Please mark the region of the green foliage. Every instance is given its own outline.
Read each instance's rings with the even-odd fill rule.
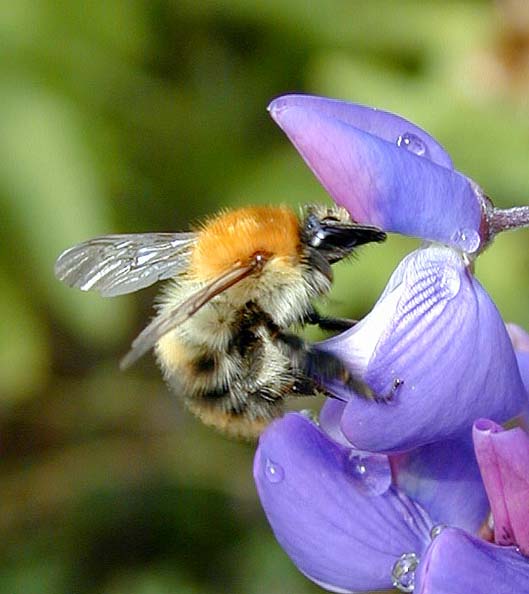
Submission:
[[[296,153],[264,111],[270,98],[293,90],[341,97],[396,111],[421,124],[444,143],[459,168],[481,183],[500,206],[527,202],[529,136],[528,77],[520,69],[525,57],[505,53],[516,26],[501,11],[503,2],[423,0],[350,1],[206,0],[108,0],[102,2],[19,0],[2,4],[0,76],[0,192],[2,240],[0,287],[0,391],[2,461],[0,593],[158,594],[164,592],[307,593],[319,590],[298,574],[274,540],[260,511],[251,479],[252,447],[228,442],[204,428],[181,411],[149,359],[127,374],[120,374],[116,363],[134,334],[149,317],[153,291],[111,300],[65,288],[53,278],[53,263],[60,250],[91,236],[114,232],[184,229],[200,217],[225,206],[267,202],[297,205],[328,199]],[[329,312],[359,318],[370,308],[397,262],[417,242],[393,237],[384,247],[366,248],[358,262],[340,266],[336,287],[326,307]],[[502,236],[478,264],[478,274],[508,319],[529,327],[528,233]]]

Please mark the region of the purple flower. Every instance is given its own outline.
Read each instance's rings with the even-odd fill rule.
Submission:
[[[403,118],[375,109],[318,97],[291,95],[275,99],[268,108],[273,118],[283,129],[335,201],[345,206],[355,219],[393,231],[435,241],[409,255],[398,267],[372,311],[354,328],[320,344],[319,348],[335,353],[372,387],[379,397],[389,401],[388,406],[358,398],[337,382],[326,386],[347,404],[327,402],[339,429],[356,448],[373,452],[394,453],[467,434],[475,418],[488,417],[500,423],[521,413],[528,399],[509,336],[494,304],[472,273],[473,261],[499,231],[528,223],[528,209],[497,210],[473,181],[454,170],[449,156],[431,136]]]
[[[437,459],[432,446],[414,454],[413,460],[388,459],[394,466],[394,482],[389,481],[381,454],[373,457],[335,442],[324,431],[303,415],[292,413],[271,425],[261,438],[254,462],[254,477],[262,504],[277,539],[302,573],[326,589],[337,592],[365,592],[397,586],[403,591],[427,594],[520,594],[529,590],[529,561],[513,547],[492,545],[472,534],[487,516],[487,506],[482,497],[483,489],[479,476],[472,471],[464,473],[465,464],[476,465],[470,448],[459,449],[456,459],[444,455],[444,445],[438,444]],[[432,476],[438,481],[438,494],[432,498]],[[431,464],[435,467],[428,477],[420,471]],[[413,497],[408,493],[411,485],[414,491]],[[410,477],[418,478],[413,486]]]
[[[300,414],[290,414],[270,426],[261,437],[255,459],[254,476],[261,501],[277,539],[303,573],[327,589],[339,592],[360,592],[397,587],[402,591],[426,594],[509,594],[529,592],[529,560],[521,554],[529,545],[529,437],[519,429],[503,432],[498,425],[528,409],[529,363],[529,336],[515,326],[506,327],[490,297],[473,276],[473,261],[500,230],[529,225],[529,208],[497,210],[474,182],[455,170],[445,150],[423,130],[401,118],[375,109],[317,97],[293,95],[276,99],[269,107],[271,113],[336,202],[345,206],[356,220],[425,239],[428,243],[402,261],[370,313],[353,328],[317,346],[338,356],[380,396],[371,402],[356,396],[337,380],[326,387],[337,397],[324,403],[319,427]],[[492,506],[496,545],[478,537]]]

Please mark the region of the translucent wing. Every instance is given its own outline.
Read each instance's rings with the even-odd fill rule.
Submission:
[[[157,316],[137,337],[133,342],[130,350],[120,362],[120,366],[123,370],[131,365],[152,348],[165,335],[187,320],[217,295],[228,289],[261,268],[263,260],[255,257],[249,264],[239,264],[200,289],[194,294],[174,309],[165,312]]]
[[[55,265],[55,276],[69,286],[78,288],[84,291],[98,290],[105,298],[133,292],[151,285],[155,282],[175,276],[188,265],[190,254],[197,237],[197,233],[147,233],[100,236],[77,245],[67,250],[60,255]]]

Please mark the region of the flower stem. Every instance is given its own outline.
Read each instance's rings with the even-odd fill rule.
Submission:
[[[502,231],[525,227],[529,227],[529,206],[523,206],[507,209],[501,209],[493,207],[489,209],[488,216],[489,230],[492,236],[493,236]]]

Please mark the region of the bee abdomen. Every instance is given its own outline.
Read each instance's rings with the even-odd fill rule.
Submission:
[[[232,384],[228,390],[214,390],[199,396],[195,394],[194,396],[189,395],[185,400],[188,409],[207,425],[214,427],[233,437],[248,439],[256,438],[272,420],[282,415],[284,411],[283,402],[286,395],[275,392],[264,386],[254,392],[246,391],[244,395],[238,393],[238,386]],[[245,385],[243,389],[247,390],[249,386]]]
[[[277,414],[272,417],[262,417],[250,418],[243,413],[239,413],[231,411],[219,411],[217,407],[205,406],[203,403],[192,400],[187,400],[187,409],[205,424],[222,432],[223,434],[236,439],[253,440],[259,437],[271,420],[282,413],[282,409],[277,411]]]

